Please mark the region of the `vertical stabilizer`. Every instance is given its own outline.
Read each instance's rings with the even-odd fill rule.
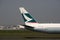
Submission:
[[[23,17],[25,23],[30,22],[36,22],[32,16],[30,15],[28,11],[26,11],[24,7],[20,7],[19,9]]]

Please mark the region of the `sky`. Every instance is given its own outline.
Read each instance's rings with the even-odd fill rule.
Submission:
[[[15,25],[24,24],[24,23],[23,19],[19,10],[19,7],[23,7],[35,18],[37,22],[44,23],[60,23],[60,0],[0,0],[0,25]]]

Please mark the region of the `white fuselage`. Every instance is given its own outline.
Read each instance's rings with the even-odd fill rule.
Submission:
[[[35,28],[33,29],[36,30],[41,31],[52,32],[60,32],[60,23],[39,23],[41,24],[37,23],[26,23],[26,25],[28,25]]]

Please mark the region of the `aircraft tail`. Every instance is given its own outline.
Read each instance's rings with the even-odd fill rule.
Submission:
[[[20,7],[19,9],[23,17],[25,23],[32,22],[36,22],[34,18],[30,15],[28,11],[26,11],[24,7]]]

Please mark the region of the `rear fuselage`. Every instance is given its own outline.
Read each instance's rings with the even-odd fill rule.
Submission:
[[[60,32],[60,23],[39,23],[41,24],[37,23],[26,23],[26,25],[28,25],[35,28],[34,29],[34,30],[46,32]]]

